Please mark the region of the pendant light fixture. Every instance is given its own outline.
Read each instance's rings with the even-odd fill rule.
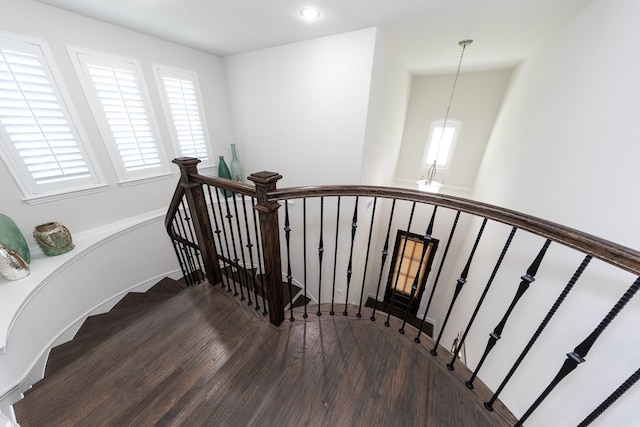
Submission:
[[[436,180],[435,177],[437,169],[437,163],[445,132],[449,115],[453,101],[460,70],[466,47],[471,44],[473,40],[468,39],[457,42],[462,49],[450,96],[441,130],[439,136],[439,140],[435,156],[433,162],[427,172],[427,178],[423,177],[417,182],[420,190],[425,191],[438,192],[444,183],[444,181]]]

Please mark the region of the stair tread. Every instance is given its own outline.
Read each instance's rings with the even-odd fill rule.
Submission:
[[[53,348],[50,353],[45,370],[45,376],[49,377],[82,356],[92,349],[150,313],[154,308],[163,304],[186,288],[185,281],[177,281],[170,278],[164,278],[144,293],[131,292],[126,295],[108,312],[88,317],[78,331],[73,339]]]

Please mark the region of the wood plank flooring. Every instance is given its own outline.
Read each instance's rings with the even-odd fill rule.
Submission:
[[[470,375],[461,367],[450,373],[444,365],[445,356],[433,357],[427,351],[429,343],[415,344],[409,329],[406,336],[398,335],[395,325],[386,329],[381,321],[371,322],[368,317],[312,315],[305,321],[299,311],[293,324],[287,321],[278,329],[255,317],[262,317],[225,292],[204,284],[184,291],[156,308],[79,359],[48,377],[14,407],[20,426],[393,426],[493,426],[514,425],[515,419],[497,403],[497,412],[490,413],[481,406],[490,394],[478,381],[475,390],[469,391],[459,379]]]

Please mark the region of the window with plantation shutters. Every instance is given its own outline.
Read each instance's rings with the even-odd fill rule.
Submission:
[[[152,112],[138,63],[132,59],[108,56],[69,47],[74,65],[79,76],[89,103],[100,129],[122,184],[129,181],[167,174],[166,160],[158,136]]]
[[[174,144],[182,157],[195,157],[199,159],[206,165],[211,163],[208,133],[206,128],[200,92],[196,72],[177,70],[162,66],[154,66],[157,82],[163,97],[168,122],[172,125],[172,133]]]
[[[0,137],[2,144],[1,154],[27,199],[51,193],[95,185],[98,180],[81,141],[78,131],[72,124],[71,115],[64,100],[52,67],[51,56],[43,42],[6,35],[0,35]]]

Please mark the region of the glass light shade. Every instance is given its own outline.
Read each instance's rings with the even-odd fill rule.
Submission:
[[[430,183],[428,180],[422,179],[417,181],[419,191],[423,191],[437,193],[443,185],[443,183],[439,181],[433,180]]]

